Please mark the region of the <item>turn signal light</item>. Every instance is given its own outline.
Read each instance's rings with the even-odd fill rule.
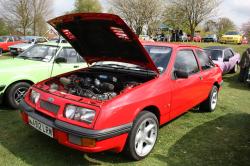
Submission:
[[[96,145],[96,140],[94,139],[86,138],[82,138],[81,143],[82,141],[82,146],[89,147],[95,147]]]

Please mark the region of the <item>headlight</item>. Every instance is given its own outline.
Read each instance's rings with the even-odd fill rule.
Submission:
[[[92,123],[93,120],[95,116],[95,111],[90,109],[79,107],[72,105],[67,105],[65,109],[65,114],[64,114],[66,118],[73,120],[79,121],[81,122]]]
[[[40,93],[36,92],[37,91],[32,90],[30,95],[30,99],[35,105],[37,103],[40,97]]]

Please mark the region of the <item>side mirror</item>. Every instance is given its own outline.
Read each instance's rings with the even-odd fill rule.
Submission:
[[[188,72],[184,71],[177,70],[175,71],[174,72],[174,73],[177,78],[181,78],[185,79],[188,78]]]
[[[59,64],[60,63],[66,63],[68,61],[66,59],[62,57],[59,57],[55,59],[54,62]]]

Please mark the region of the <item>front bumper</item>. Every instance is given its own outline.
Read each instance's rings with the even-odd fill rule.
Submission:
[[[22,101],[19,106],[22,116],[24,122],[28,125],[28,118],[29,116],[48,126],[52,127],[53,131],[54,139],[58,140],[59,143],[72,148],[82,151],[91,153],[94,152],[98,152],[108,150],[113,150],[116,152],[121,152],[124,146],[129,132],[132,127],[132,123],[127,124],[116,127],[106,129],[102,130],[96,130],[88,129],[76,126],[59,120],[53,119],[37,111],[33,108],[28,105],[25,101]],[[69,139],[73,137],[81,140],[86,138],[95,140],[95,147],[87,147],[77,143],[73,142]]]

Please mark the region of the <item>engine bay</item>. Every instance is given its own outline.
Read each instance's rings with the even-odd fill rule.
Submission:
[[[46,84],[50,86],[50,91],[58,90],[66,93],[78,96],[102,101],[111,99],[122,93],[139,85],[153,78],[143,75],[135,75],[131,73],[115,73],[92,71],[86,71],[84,72],[79,72],[71,74],[66,76],[60,77],[56,77],[57,80],[53,81],[50,81]]]

